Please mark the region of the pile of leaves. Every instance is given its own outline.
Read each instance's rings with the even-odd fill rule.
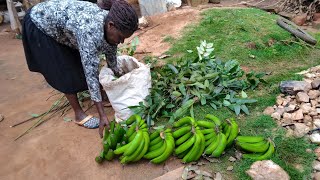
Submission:
[[[167,64],[162,67],[154,68],[151,73],[152,77],[152,87],[149,96],[146,96],[145,103],[141,102],[138,106],[134,106],[128,107],[135,112],[134,113],[139,114],[144,118],[146,118],[148,125],[152,125],[154,120],[162,118],[172,118],[174,112],[182,106],[186,102],[191,99],[197,99],[196,103],[200,103],[202,105],[209,105],[215,110],[222,107],[227,107],[239,115],[241,111],[249,115],[247,104],[256,102],[255,98],[250,100],[244,90],[256,88],[260,82],[266,83],[262,78],[265,74],[252,72],[246,74],[241,68],[237,60],[229,60],[224,62],[216,58],[213,54],[214,51],[213,44],[202,41],[199,47],[197,47],[197,56],[193,59],[188,59],[182,60],[173,64]],[[193,115],[193,106],[191,106],[190,111],[191,115]],[[193,51],[189,50],[187,51],[196,55]]]

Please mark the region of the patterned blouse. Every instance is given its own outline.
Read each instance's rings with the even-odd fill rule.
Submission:
[[[117,51],[117,46],[111,45],[106,42],[104,38],[104,21],[108,13],[108,11],[100,9],[97,5],[89,2],[72,0],[51,0],[41,3],[40,3],[33,7],[30,14],[32,20],[39,29],[46,34],[61,43],[75,49],[79,50],[86,79],[92,100],[96,102],[100,102],[102,101],[98,76],[99,61],[100,63],[99,55],[103,53],[105,54],[108,60],[108,66],[115,71],[117,71],[117,59],[116,55]]]

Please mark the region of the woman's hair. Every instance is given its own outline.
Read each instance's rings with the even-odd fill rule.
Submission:
[[[114,22],[115,27],[122,32],[130,33],[131,34],[138,29],[138,17],[135,11],[131,5],[127,2],[123,0],[100,0],[103,1],[99,4],[101,9],[109,10],[109,12],[106,20],[107,22],[111,21]]]

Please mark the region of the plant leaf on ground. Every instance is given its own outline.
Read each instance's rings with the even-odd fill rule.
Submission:
[[[258,87],[254,90],[245,91],[249,96],[258,100],[254,106],[249,106],[249,110],[251,107],[251,115],[244,117],[240,116],[238,120],[242,135],[262,135],[266,137],[271,137],[275,142],[276,146],[276,153],[271,159],[278,164],[288,172],[289,176],[295,179],[311,179],[312,167],[312,163],[315,158],[313,153],[307,153],[305,149],[313,149],[316,147],[303,139],[298,139],[286,138],[284,129],[277,127],[276,123],[268,116],[262,115],[263,110],[268,106],[275,105],[276,97],[280,92],[278,87],[281,80],[302,80],[301,76],[294,74],[313,66],[319,64],[320,50],[318,45],[314,48],[309,48],[299,41],[298,41],[286,31],[276,25],[276,20],[277,16],[257,9],[216,9],[208,10],[202,13],[203,19],[198,23],[187,27],[182,37],[174,40],[172,47],[167,54],[174,55],[167,60],[173,64],[177,59],[195,58],[197,55],[188,52],[198,52],[195,48],[201,40],[205,39],[209,42],[213,43],[216,58],[221,59],[234,59],[238,60],[244,69],[253,69],[257,72],[267,72],[269,75],[265,78],[268,83]],[[226,167],[230,165],[228,159],[230,155],[235,155],[232,149],[219,159],[222,163],[215,163],[211,164],[213,172],[220,172],[229,177],[226,179],[249,179],[245,172],[253,162],[249,160],[244,160],[237,162],[233,173],[226,171]],[[229,118],[235,116],[228,107],[217,110],[213,110],[209,105],[203,106],[197,104],[194,108],[194,117],[201,119],[208,113],[214,114],[223,119]],[[318,41],[320,40],[320,34],[314,34]],[[302,165],[300,171],[296,165]],[[256,58],[249,58],[251,54]]]

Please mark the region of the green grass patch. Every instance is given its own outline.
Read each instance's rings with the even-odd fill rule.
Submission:
[[[257,89],[247,92],[251,96],[259,101],[255,104],[248,107],[251,112],[249,116],[239,115],[238,120],[242,135],[261,135],[273,139],[276,145],[276,152],[272,160],[286,170],[292,179],[311,179],[312,167],[312,163],[315,158],[313,153],[307,153],[305,149],[312,149],[316,148],[303,138],[299,139],[287,138],[285,130],[277,125],[275,121],[270,117],[262,114],[263,110],[268,106],[274,105],[276,97],[279,93],[279,83],[284,80],[302,80],[301,76],[294,74],[315,65],[320,62],[320,56],[319,44],[314,48],[309,48],[302,42],[296,39],[276,24],[277,16],[257,9],[227,9],[223,10],[215,9],[202,12],[202,19],[199,23],[191,25],[186,28],[182,37],[173,41],[167,37],[165,38],[167,42],[173,42],[172,48],[167,52],[173,56],[168,61],[178,61],[187,58],[194,58],[197,56],[196,49],[202,39],[214,43],[215,53],[216,57],[223,60],[234,59],[238,60],[246,71],[252,70],[259,71],[268,72],[269,75],[265,78],[269,84],[260,85]],[[222,162],[210,164],[214,172],[222,172],[227,179],[249,179],[245,172],[253,162],[249,160],[241,160],[234,164],[234,171],[231,173],[226,171],[226,166],[233,165],[227,160],[231,155],[234,156],[235,149],[231,148],[226,154],[218,159]],[[202,119],[206,113],[215,114],[222,119],[235,117],[235,114],[226,108],[215,110],[208,106],[202,106],[198,105],[194,107],[195,118]],[[320,40],[320,34],[312,34],[319,40]],[[188,53],[187,50],[192,50],[194,53]]]

